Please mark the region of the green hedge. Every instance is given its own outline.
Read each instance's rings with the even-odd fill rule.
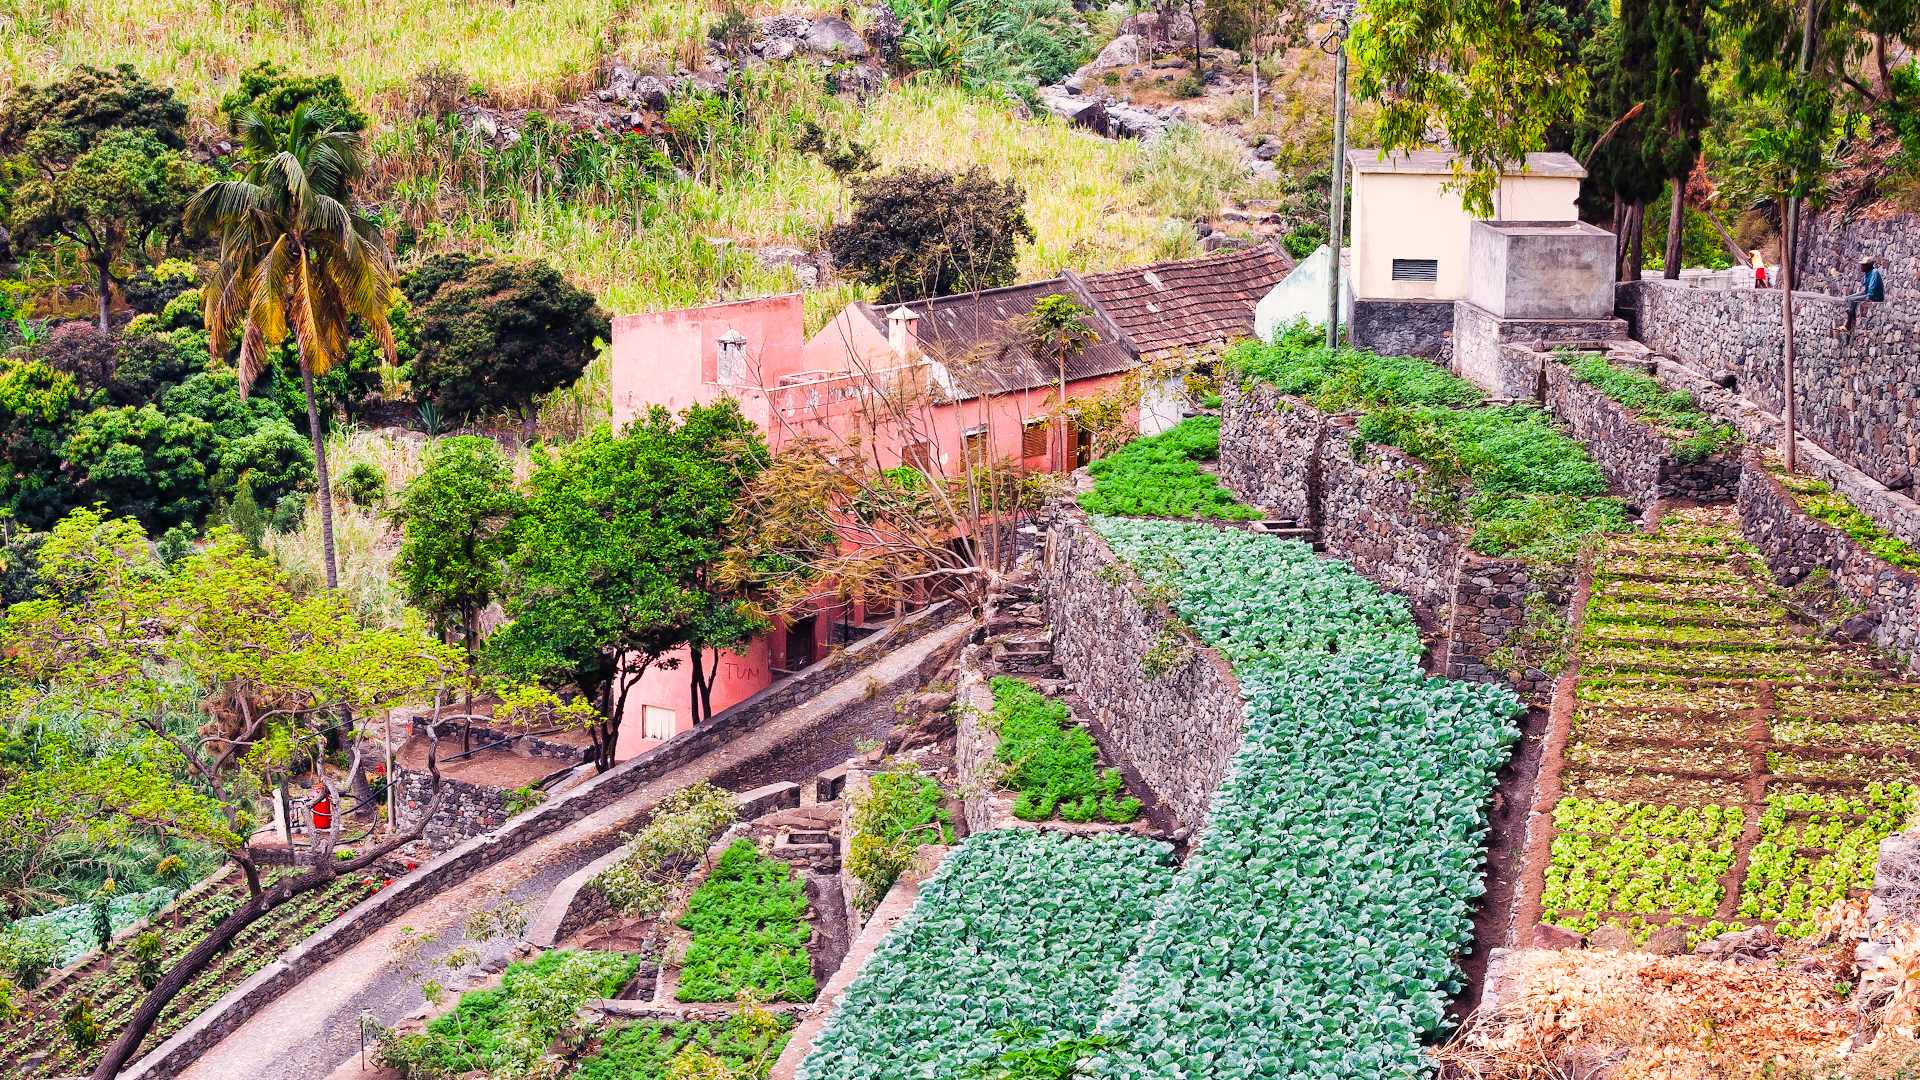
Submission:
[[[1252,520],[1261,516],[1255,508],[1239,504],[1231,492],[1213,476],[1199,469],[1194,462],[1218,458],[1220,418],[1196,415],[1163,434],[1134,440],[1089,467],[1096,489],[1079,497],[1079,505],[1088,512],[1118,516]]]
[[[751,839],[741,838],[722,854],[708,880],[695,892],[679,925],[693,935],[682,965],[676,996],[682,1002],[734,1001],[742,989],[752,988],[761,1000],[811,1001],[816,988],[811,973],[807,944],[811,934],[804,886],[792,876],[788,863],[763,856]]]

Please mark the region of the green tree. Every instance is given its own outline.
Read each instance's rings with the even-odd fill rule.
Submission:
[[[1702,133],[1711,121],[1711,108],[1703,72],[1712,59],[1707,0],[1665,0],[1656,23],[1655,46],[1652,62],[1653,85],[1650,139],[1645,149],[1650,169],[1671,178],[1671,209],[1664,260],[1664,276],[1671,280],[1679,278],[1685,229],[1685,204],[1688,179],[1700,157]]]
[[[1057,403],[1064,407],[1066,400],[1067,366],[1090,345],[1098,341],[1098,334],[1088,325],[1094,314],[1067,295],[1052,295],[1040,299],[1027,321],[1023,337],[1026,348],[1038,359],[1055,363],[1058,372]],[[1069,425],[1064,422],[1064,410],[1058,433],[1060,450],[1055,469],[1067,472]]]
[[[81,393],[72,377],[28,358],[0,359],[0,455],[4,455],[4,475],[0,475],[0,498],[15,519],[43,529],[56,519],[65,497],[60,472],[63,448]]]
[[[125,255],[130,241],[155,231],[176,232],[181,210],[200,181],[203,170],[144,130],[114,129],[103,133],[92,146],[63,166],[38,172],[15,191],[12,220],[26,241],[66,238],[82,249],[97,278],[99,328],[106,330],[113,283],[120,280],[113,272],[113,263]]]
[[[441,802],[432,734],[428,763],[435,791],[423,816],[348,860],[333,857],[341,819],[319,840],[314,867],[263,887],[249,839],[257,819],[254,801],[270,773],[304,754],[335,704],[345,701],[363,712],[444,692],[460,678],[459,656],[430,638],[417,621],[392,630],[362,627],[335,593],[295,599],[280,586],[274,566],[228,530],[215,530],[207,547],[169,572],[155,560],[137,523],[81,509],[62,521],[39,553],[46,598],[13,605],[0,625],[0,715],[16,726],[54,715],[82,718],[91,736],[121,748],[94,760],[73,762],[63,788],[47,797],[83,805],[116,828],[156,832],[216,847],[241,869],[250,897],[166,971],[135,1010],[91,1076],[107,1080],[117,1075],[171,1001],[240,932],[276,907],[363,869],[419,835]],[[215,715],[215,721],[182,735],[166,718],[201,711]],[[322,779],[338,805],[334,781],[322,771]]]
[[[207,463],[215,458],[220,442],[211,425],[193,416],[169,416],[151,404],[139,408],[99,409],[76,419],[63,450],[67,465],[79,477],[71,500],[77,504],[103,503],[116,513],[131,516],[156,535],[170,527],[203,516],[209,496]]]
[[[379,228],[356,204],[354,186],[365,177],[365,160],[359,136],[330,125],[324,116],[301,104],[282,124],[249,107],[237,115],[249,166],[242,179],[211,183],[194,196],[185,213],[189,226],[219,235],[220,259],[204,291],[206,320],[215,353],[223,354],[237,329],[239,337],[238,367],[242,394],[268,365],[268,348],[291,336],[295,341],[317,476],[328,588],[337,588],[331,489],[313,381],[345,358],[354,318],[366,323],[391,364],[395,347],[386,318],[393,290],[391,261]]]
[[[284,124],[301,105],[308,105],[316,112],[324,110],[331,119],[331,126],[341,131],[364,132],[370,125],[370,117],[354,103],[337,74],[316,77],[292,75],[270,61],[263,60],[240,72],[233,89],[222,96],[220,108],[229,118],[230,130],[237,135],[242,127],[241,114],[250,109]]]
[[[405,488],[391,517],[403,528],[404,537],[393,567],[411,605],[431,616],[443,635],[457,627],[467,660],[469,695],[480,642],[477,617],[502,593],[506,561],[514,552],[513,522],[523,506],[515,487],[512,468],[491,438],[455,437],[435,441],[428,450],[422,470]]]
[[[180,130],[188,118],[188,106],[173,90],[151,83],[130,64],[120,64],[110,72],[82,64],[64,79],[38,87],[26,84],[15,88],[0,105],[0,154],[24,154],[37,170],[48,171],[90,150],[107,132],[119,130],[146,132],[167,149],[182,150],[186,144]]]
[[[1657,197],[1669,174],[1645,152],[1654,120],[1648,112],[1655,90],[1651,66],[1656,48],[1655,0],[1621,0],[1619,15],[1592,40],[1587,56],[1593,87],[1575,140],[1574,153],[1585,161],[1590,174],[1582,188],[1588,199],[1604,198],[1612,202],[1616,248],[1615,271],[1617,280],[1638,280],[1643,258],[1643,223],[1646,204]]]
[[[880,289],[880,300],[896,303],[985,289],[1013,283],[1020,242],[1032,242],[1036,236],[1024,212],[1025,193],[1015,181],[996,181],[982,168],[976,167],[962,174],[910,168],[855,179],[852,186],[854,209],[847,221],[829,228],[826,240],[837,265],[856,273]]]
[[[1352,32],[1356,96],[1381,104],[1377,122],[1383,149],[1410,151],[1427,148],[1439,130],[1454,149],[1453,180],[1469,213],[1493,217],[1492,193],[1505,169],[1542,145],[1553,124],[1578,115],[1589,89],[1585,70],[1561,65],[1559,38],[1545,26],[1533,22],[1522,5],[1501,0],[1372,0]]]
[[[603,428],[553,455],[542,449],[530,482],[526,510],[515,526],[517,537],[507,609],[510,621],[488,640],[489,661],[508,677],[577,686],[600,713],[592,728],[596,762],[603,771],[612,767],[628,694],[644,673],[699,634],[708,648],[743,630],[741,622],[722,622],[714,617],[727,601],[709,590],[707,573],[726,549],[735,499],[765,451],[757,431],[730,397],[709,406],[691,406],[676,417],[657,405],[616,436]]]
[[[610,333],[610,321],[591,293],[569,283],[557,269],[542,260],[477,260],[459,254],[435,257],[406,283],[408,298],[415,306],[417,354],[411,366],[411,381],[416,393],[453,415],[478,415],[511,406],[522,415],[524,438],[532,441],[537,429],[537,397],[578,379]]]

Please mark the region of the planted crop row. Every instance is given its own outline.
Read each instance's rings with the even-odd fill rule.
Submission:
[[[810,1001],[815,991],[807,946],[810,938],[805,890],[786,862],[762,856],[752,840],[743,837],[723,853],[710,877],[695,892],[680,925],[693,935],[682,965],[676,997],[685,1002],[734,1001],[742,990],[751,990],[759,1000]]]
[[[1701,411],[1690,393],[1683,391],[1668,391],[1654,378],[1642,372],[1612,365],[1604,355],[1591,353],[1568,358],[1569,371],[1575,380],[1589,385],[1635,414],[1644,423],[1669,431],[1676,459],[1693,464],[1738,443],[1739,437],[1730,425],[1716,421]]]
[[[15,1019],[0,1024],[0,1064],[19,1062],[22,1057],[40,1050],[52,1051],[43,1068],[55,1076],[88,1072],[144,995],[134,954],[135,938],[118,940],[105,955],[48,990],[15,1000],[22,1010]],[[250,925],[175,998],[143,1045],[150,1047],[178,1032],[232,988],[380,887],[380,881],[344,877],[330,887],[297,897]],[[157,964],[163,969],[177,962],[230,913],[246,892],[238,880],[230,880],[193,896],[155,919],[162,948]],[[98,1044],[79,1046],[62,1021],[83,997],[102,1032]],[[268,884],[295,871],[281,870],[265,876]]]
[[[1072,838],[1021,829],[976,833],[948,855],[906,918],[886,937],[844,994],[799,1072],[800,1080],[888,1080],[967,1076],[973,1066],[991,1061],[1014,1038],[1034,1039],[1049,1045],[1088,1037],[1172,877],[1171,850],[1166,844],[1132,837]]]
[[[1200,469],[1196,462],[1218,458],[1220,418],[1198,415],[1161,434],[1132,441],[1088,467],[1096,488],[1078,498],[1081,507],[1093,513],[1127,516],[1200,519],[1252,520],[1259,516],[1259,510],[1242,504],[1212,475]]]
[[[1120,556],[1171,587],[1178,612],[1232,659],[1248,703],[1243,744],[1217,794],[1201,842],[1161,903],[1099,1029],[1113,1044],[1098,1049],[1094,1067],[1123,1079],[1288,1076],[1351,1078],[1424,1074],[1420,1040],[1443,1028],[1445,1000],[1461,985],[1453,959],[1471,942],[1469,912],[1482,887],[1484,823],[1480,809],[1517,733],[1510,724],[1519,704],[1507,689],[1428,679],[1418,666],[1419,638],[1403,601],[1383,594],[1342,565],[1315,558],[1303,544],[1201,527],[1100,519],[1096,524]]]
[[[1585,931],[1610,921],[1644,934],[1659,922],[1681,922],[1693,940],[1760,922],[1789,937],[1810,933],[1821,910],[1872,885],[1878,842],[1902,825],[1913,804],[1914,769],[1898,749],[1915,744],[1907,706],[1920,687],[1894,677],[1875,653],[1794,632],[1779,602],[1730,567],[1741,548],[1736,520],[1724,507],[1669,511],[1658,534],[1619,542],[1595,566],[1595,594],[1584,633],[1577,711],[1542,899],[1545,920]],[[1666,595],[1670,588],[1685,597],[1665,602],[1618,598]]]
[[[999,739],[996,758],[1009,766],[1008,785],[1020,793],[1012,812],[1024,820],[1048,820],[1057,812],[1067,821],[1086,822],[1099,818],[1120,823],[1133,820],[1141,810],[1140,800],[1122,795],[1123,784],[1119,769],[1097,770],[1097,747],[1087,730],[1068,724],[1069,712],[1065,704],[1046,698],[1019,679],[999,675],[991,681]]]

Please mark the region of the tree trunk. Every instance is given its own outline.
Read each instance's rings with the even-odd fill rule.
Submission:
[[[1616,281],[1626,281],[1627,233],[1627,205],[1616,195],[1613,201],[1613,221],[1615,240],[1615,249],[1614,272]]]
[[[354,740],[356,766],[350,780],[352,793],[355,801],[354,816],[357,821],[364,823],[375,820],[378,813],[366,767],[364,749],[364,739],[356,736]],[[342,717],[348,731],[352,730],[353,720],[351,707],[342,706]]]
[[[537,431],[538,405],[529,397],[522,402],[523,434],[523,444],[530,444],[534,441]]]
[[[1643,269],[1645,201],[1634,201],[1629,210],[1630,246],[1628,260],[1628,270],[1626,281],[1640,281]]]
[[[115,1080],[172,1000],[248,926],[294,897],[323,887],[335,880],[367,868],[392,851],[418,838],[440,805],[443,791],[436,769],[434,793],[425,812],[415,827],[349,861],[329,860],[290,880],[285,880],[241,906],[178,961],[140,1003],[120,1033],[90,1075],[88,1080]]]
[[[311,439],[316,458],[316,471],[318,487],[317,499],[321,515],[322,538],[327,585],[330,591],[338,588],[330,479],[311,369],[306,360],[304,343],[298,343],[299,361],[310,427]]]
[[[1710,221],[1715,227],[1728,250],[1739,266],[1751,266],[1751,254],[1739,245],[1712,209],[1708,209],[1706,213]]]
[[[1670,216],[1664,260],[1664,277],[1668,280],[1677,280],[1680,275],[1683,252],[1685,216],[1685,195],[1688,178],[1686,173],[1674,176],[1672,183]]]
[[[109,331],[109,305],[111,293],[111,277],[108,263],[103,261],[96,264],[98,283],[98,328],[103,332]]]

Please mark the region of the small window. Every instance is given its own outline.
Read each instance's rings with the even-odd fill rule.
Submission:
[[[1022,457],[1029,459],[1044,457],[1048,455],[1050,442],[1050,426],[1046,420],[1034,420],[1028,422],[1023,430],[1022,447]]]
[[[643,736],[649,740],[666,741],[673,737],[676,730],[676,716],[674,710],[650,705],[643,707]]]
[[[902,453],[902,466],[918,469],[924,472],[931,472],[934,464],[933,445],[923,441],[911,443],[904,447]]]
[[[1437,280],[1437,259],[1392,259],[1392,280],[1433,281]]]

